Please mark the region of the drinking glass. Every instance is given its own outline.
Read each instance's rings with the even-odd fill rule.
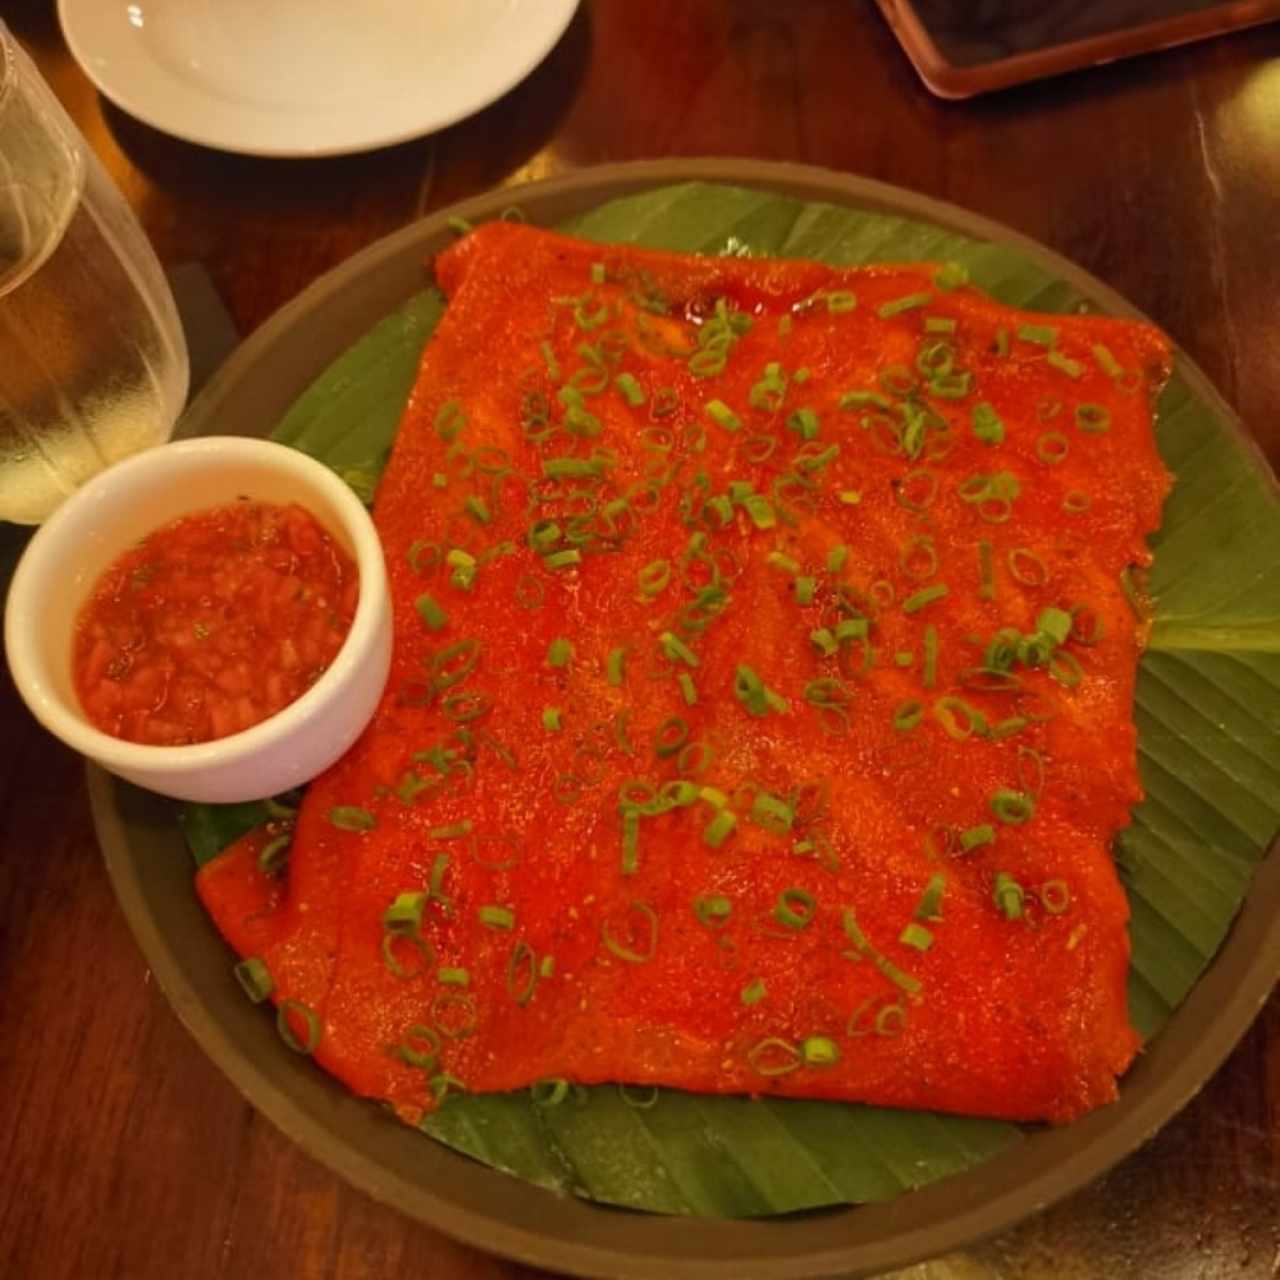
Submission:
[[[188,359],[176,308],[155,254],[123,198],[22,49],[0,21],[0,519],[26,524],[40,523],[71,491],[112,462],[169,438],[188,389]]]

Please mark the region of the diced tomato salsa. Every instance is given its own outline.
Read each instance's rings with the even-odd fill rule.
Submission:
[[[242,499],[232,504],[186,516],[154,532],[119,558],[101,577],[77,620],[73,657],[74,684],[84,710],[96,727],[116,737],[149,745],[185,745],[217,739],[250,728],[298,699],[329,667],[345,640],[357,603],[359,584],[355,563],[309,511],[296,504],[280,505]]]

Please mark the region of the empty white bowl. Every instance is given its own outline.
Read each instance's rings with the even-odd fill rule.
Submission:
[[[309,781],[348,750],[370,720],[387,681],[392,641],[391,614],[382,548],[370,516],[349,487],[330,470],[301,452],[268,441],[235,437],[208,437],[154,447],[107,469],[65,501],[32,538],[13,576],[5,617],[5,648],[16,687],[36,718],[62,741],[112,772],[147,789],[178,799],[234,803],[275,794]],[[350,630],[335,659],[319,679],[293,703],[251,728],[214,741],[184,746],[151,746],[120,740],[95,728],[81,709],[72,678],[73,636],[78,613],[104,570],[144,536],[182,516],[231,503],[241,497],[276,503],[296,502],[305,507],[354,558],[359,574],[359,597]]]

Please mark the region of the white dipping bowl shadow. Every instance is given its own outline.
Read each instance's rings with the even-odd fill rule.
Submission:
[[[7,660],[19,693],[39,722],[66,744],[113,773],[153,792],[180,799],[220,803],[260,799],[308,782],[340,757],[369,723],[387,681],[392,646],[392,622],[383,549],[369,514],[350,488],[329,469],[299,451],[268,441],[235,437],[206,437],[154,447],[110,467],[69,497],[32,537],[15,571],[7,601],[4,635]],[[95,729],[80,706],[72,675],[73,638],[78,614],[103,572],[138,540],[179,517],[232,503],[239,498],[303,505],[352,556],[359,572],[359,597],[348,636],[327,670],[299,699],[253,727],[217,740],[185,746],[154,746],[128,742]]]

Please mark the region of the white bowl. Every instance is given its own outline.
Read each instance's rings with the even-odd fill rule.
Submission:
[[[392,636],[391,614],[382,548],[370,516],[346,484],[322,464],[295,450],[259,439],[208,437],[154,447],[110,467],[67,499],[33,536],[13,576],[5,619],[5,648],[16,687],[37,719],[64,742],[113,773],[150,790],[176,798],[212,802],[237,802],[272,795],[309,781],[345,752],[369,722],[388,678]],[[77,615],[102,572],[141,537],[184,515],[229,503],[242,496],[276,503],[295,501],[307,508],[355,559],[360,579],[357,607],[345,642],[326,672],[296,701],[248,730],[206,743],[172,747],[130,743],[95,729],[81,709],[72,680],[73,636]]]

